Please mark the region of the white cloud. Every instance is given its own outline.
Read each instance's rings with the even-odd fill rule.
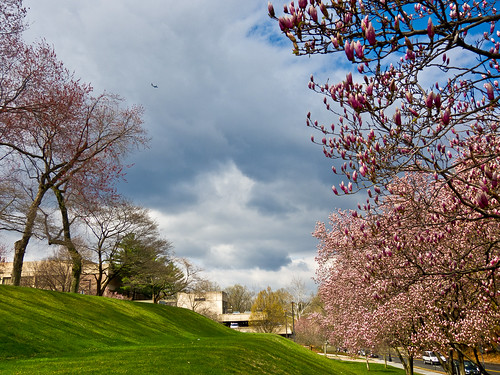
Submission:
[[[254,284],[261,284],[265,278],[272,285],[287,275],[291,275],[290,267],[295,268],[309,279],[313,276],[314,269],[309,260],[314,257],[314,241],[311,236],[314,225],[313,218],[320,213],[313,208],[299,204],[283,214],[262,210],[251,204],[256,192],[270,184],[263,184],[244,175],[232,161],[222,165],[216,170],[206,172],[197,176],[192,184],[184,185],[179,188],[191,190],[193,198],[191,204],[184,205],[182,211],[171,214],[154,210],[154,215],[166,237],[173,242],[176,254],[193,259],[210,274],[219,274],[223,270],[225,284],[234,284],[243,278]],[[283,195],[293,200],[293,189],[288,189]],[[229,280],[228,275],[238,275],[233,281]],[[279,191],[275,189],[272,193],[278,195]]]

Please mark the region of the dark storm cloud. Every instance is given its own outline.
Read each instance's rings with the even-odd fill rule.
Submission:
[[[303,59],[293,56],[277,25],[267,18],[267,0],[241,2],[196,0],[188,2],[166,2],[162,0],[89,0],[78,2],[64,2],[53,0],[31,0],[25,2],[31,24],[27,39],[44,38],[54,46],[59,57],[76,76],[92,83],[97,93],[104,90],[121,94],[127,102],[143,105],[146,111],[144,119],[151,141],[149,148],[130,156],[126,162],[133,165],[119,189],[123,194],[152,210],[164,233],[174,244],[177,255],[188,257],[201,266],[223,286],[236,283],[280,287],[289,283],[291,274],[305,278],[313,277],[316,241],[310,236],[317,220],[325,221],[338,202],[329,190],[334,180],[330,170],[331,164],[309,140],[310,131],[305,125],[305,116],[310,109],[318,115],[325,113],[321,99],[306,88],[311,72],[330,70],[331,62],[321,58]]]

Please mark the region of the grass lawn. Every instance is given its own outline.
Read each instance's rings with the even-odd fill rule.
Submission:
[[[46,291],[0,285],[0,374],[7,374],[261,374],[336,374],[350,375],[405,374],[402,370],[371,364],[369,373],[364,363],[346,362],[327,359],[277,335],[240,333],[185,309],[160,305],[144,304],[99,297]]]

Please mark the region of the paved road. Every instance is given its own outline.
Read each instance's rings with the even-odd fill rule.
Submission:
[[[444,374],[445,372],[441,366],[436,366],[422,363],[424,362],[419,359],[414,359],[414,369],[415,373],[425,375],[429,375]],[[486,369],[488,373],[493,374],[500,374],[500,365],[498,364],[486,363]],[[329,358],[342,360],[346,360],[367,361],[361,358],[355,359],[351,357],[346,356],[328,355]],[[403,368],[403,366],[400,362],[398,357],[393,357],[391,362],[387,362],[388,365],[399,368]],[[371,363],[385,363],[384,358],[370,358],[369,361]]]
[[[441,366],[433,366],[435,365],[424,364],[422,360],[418,359],[415,359],[414,362],[415,367],[423,368],[429,370],[444,372]],[[485,367],[488,373],[493,374],[500,374],[500,365],[498,364],[491,363],[487,363],[486,362]],[[399,358],[397,358],[398,363],[399,362]]]

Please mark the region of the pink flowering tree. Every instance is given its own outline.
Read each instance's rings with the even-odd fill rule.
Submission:
[[[332,329],[333,334],[344,340],[344,344],[351,348],[386,343],[394,347],[404,347],[408,353],[410,360],[406,365],[408,372],[411,368],[411,358],[419,349],[432,348],[446,354],[450,348],[457,353],[460,363],[471,352],[475,354],[471,359],[478,363],[477,348],[497,343],[500,318],[498,306],[497,274],[500,251],[498,247],[499,229],[495,218],[476,220],[481,214],[473,213],[460,203],[453,192],[431,179],[417,173],[397,179],[387,187],[390,193],[381,202],[377,213],[369,212],[362,216],[355,211],[338,213],[331,216],[331,229],[327,230],[324,224],[318,224],[315,235],[320,241],[318,257],[320,290],[327,313],[326,322]],[[436,205],[433,197],[439,194],[442,205]]]
[[[413,313],[413,303],[408,303],[409,297],[404,290],[392,293],[391,298],[383,293],[388,281],[374,275],[374,265],[383,266],[383,262],[373,264],[370,260],[379,247],[378,239],[370,232],[377,229],[367,224],[367,220],[347,212],[339,212],[330,216],[331,229],[327,229],[324,224],[319,223],[314,234],[320,241],[317,260],[319,265],[317,279],[320,285],[319,292],[324,302],[325,308],[324,326],[329,333],[329,342],[333,345],[346,348],[351,352],[357,352],[361,349],[375,350],[386,347],[392,347],[397,353],[405,367],[407,374],[413,374],[413,358],[418,349],[411,340],[411,336],[419,322]]]
[[[487,186],[497,185],[496,170],[483,167],[498,157],[497,149],[488,147],[489,142],[498,137],[499,95],[498,87],[500,47],[500,30],[497,26],[500,16],[495,8],[496,2],[489,0],[474,2],[441,0],[429,1],[355,1],[301,0],[284,5],[282,15],[278,15],[270,2],[268,8],[270,16],[278,21],[279,27],[292,43],[295,55],[335,54],[338,61],[342,61],[353,68],[341,82],[319,83],[311,76],[309,88],[321,94],[327,111],[332,115],[332,123],[325,124],[315,121],[312,114],[307,114],[307,124],[319,132],[311,140],[321,146],[326,157],[340,160],[342,164],[333,167],[334,172],[346,176],[340,187],[333,186],[334,193],[350,193],[376,184],[375,196],[382,189],[400,172],[422,171],[447,184],[463,204],[487,217],[500,218],[498,211],[485,210],[485,204],[495,195],[488,192],[481,198],[463,196],[456,184],[468,184],[467,177],[459,167],[465,160],[477,165]]]
[[[361,343],[378,342],[374,331],[382,332],[385,339],[405,338],[408,353],[425,346],[438,350],[455,349],[461,361],[469,348],[476,351],[477,346],[497,341],[498,335],[497,292],[499,195],[498,180],[499,145],[498,136],[498,93],[500,30],[497,26],[499,18],[494,1],[471,2],[442,0],[417,2],[397,1],[343,1],[302,0],[284,5],[281,16],[276,13],[272,4],[268,6],[269,13],[292,44],[295,55],[335,54],[338,62],[345,61],[346,77],[339,82],[319,83],[311,76],[309,88],[322,95],[325,108],[331,115],[332,123],[321,123],[308,113],[307,124],[318,132],[311,140],[321,146],[325,156],[338,161],[332,168],[333,172],[344,176],[342,183],[331,188],[335,194],[350,194],[364,188],[368,196],[366,203],[358,206],[358,211],[333,215],[331,233],[320,226],[316,234],[321,241],[319,253],[321,292],[330,315],[328,323],[333,324],[344,311],[349,311],[340,330],[349,328],[353,347]],[[384,321],[399,328],[396,337],[383,325]],[[409,307],[395,313],[390,306]],[[347,297],[338,298],[336,291],[346,291]],[[393,315],[384,315],[381,305]],[[402,316],[402,320],[394,321],[394,316]]]

